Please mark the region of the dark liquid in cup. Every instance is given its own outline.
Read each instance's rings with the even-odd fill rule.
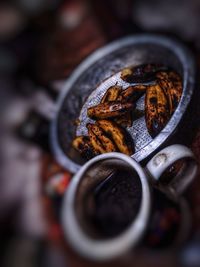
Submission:
[[[119,170],[112,174],[94,188],[90,197],[89,197],[91,202],[91,196],[92,194],[92,209],[87,209],[88,217],[96,232],[103,238],[108,238],[113,237],[119,234],[124,230],[132,223],[138,212],[140,208],[142,196],[142,188],[140,180],[138,174],[132,170],[133,171],[123,170]]]

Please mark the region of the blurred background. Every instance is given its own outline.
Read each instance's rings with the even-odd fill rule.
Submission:
[[[154,33],[163,34],[181,41],[192,50],[195,57],[198,74],[200,69],[200,0],[170,0],[166,1],[156,0],[11,0],[1,0],[0,5],[0,103],[1,115],[0,120],[1,126],[0,145],[1,151],[0,160],[1,164],[0,173],[0,265],[4,267],[34,267],[39,266],[46,267],[97,266],[79,257],[71,250],[63,239],[62,230],[59,223],[59,210],[63,194],[69,184],[72,174],[62,168],[55,162],[51,153],[48,140],[49,130],[49,124],[54,115],[55,107],[55,102],[66,80],[81,61],[98,48],[118,38],[132,34],[145,33]],[[190,238],[178,253],[162,253],[156,256],[149,255],[138,257],[138,261],[133,262],[128,258],[122,262],[115,263],[115,266],[146,266],[148,261],[148,266],[200,266],[200,174],[188,191],[186,196],[192,211],[192,229]],[[187,143],[195,154],[200,165],[200,99],[196,98],[196,112],[189,115],[194,119]],[[197,84],[195,90],[198,91],[199,78],[197,74]]]

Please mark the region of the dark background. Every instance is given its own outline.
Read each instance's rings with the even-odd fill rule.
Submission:
[[[65,173],[67,182],[72,175],[64,170],[54,162],[48,144],[49,122],[54,114],[54,103],[66,80],[77,65],[88,55],[98,48],[117,38],[138,33],[159,33],[176,39],[188,46],[194,55],[197,67],[197,72],[195,93],[183,127],[179,131],[179,137],[175,137],[174,141],[188,145],[194,152],[200,165],[200,104],[199,81],[200,59],[200,0],[171,0],[165,1],[153,0],[70,0],[14,0],[12,1],[1,1],[0,6],[0,90],[1,128],[0,145],[1,149],[0,205],[0,253],[2,265],[6,267],[24,266],[28,267],[42,266],[46,267],[63,266],[95,266],[94,262],[90,263],[78,257],[63,241],[62,231],[59,224],[59,216],[60,198],[55,198],[46,194],[45,188],[49,178],[54,174],[60,172]],[[117,266],[151,266],[200,266],[200,179],[199,175],[186,194],[192,213],[192,231],[189,240],[178,252],[162,253],[154,255],[142,252],[133,263],[132,258],[127,257],[113,264]]]

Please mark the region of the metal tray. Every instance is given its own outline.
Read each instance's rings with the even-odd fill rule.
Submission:
[[[143,117],[135,121],[132,127],[128,129],[134,139],[135,145],[135,154],[131,156],[138,162],[142,161],[162,145],[176,129],[191,99],[194,87],[194,81],[195,71],[193,58],[189,51],[183,45],[178,42],[162,36],[148,35],[135,35],[118,40],[96,51],[80,64],[67,81],[62,91],[57,104],[57,112],[51,126],[51,141],[53,152],[58,162],[64,167],[74,173],[77,171],[84,162],[80,159],[78,154],[71,147],[71,143],[75,135],[87,134],[87,130],[85,126],[89,119],[86,112],[87,107],[99,103],[106,89],[117,81],[125,87],[127,86],[119,77],[119,71],[124,68],[133,65],[148,63],[159,63],[171,67],[179,73],[183,79],[183,91],[181,99],[177,108],[167,125],[153,140],[147,132],[145,121]],[[137,104],[139,108],[144,109],[144,100],[142,97]],[[77,129],[75,121],[79,118],[81,122]]]

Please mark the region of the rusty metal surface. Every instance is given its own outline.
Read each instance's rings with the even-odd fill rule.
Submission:
[[[96,51],[90,56],[78,67],[67,81],[58,100],[57,107],[57,113],[51,125],[51,140],[52,148],[56,158],[61,165],[75,173],[80,167],[80,163],[77,159],[77,155],[72,152],[71,145],[72,140],[76,134],[88,134],[84,124],[89,121],[86,115],[87,107],[97,104],[108,87],[117,81],[126,87],[126,84],[119,79],[119,71],[125,67],[132,65],[136,65],[146,63],[161,63],[173,68],[183,77],[183,92],[181,100],[175,112],[164,129],[153,140],[149,135],[147,131],[145,122],[143,117],[135,121],[132,127],[128,129],[134,139],[136,151],[132,157],[139,162],[143,160],[161,146],[167,140],[177,127],[191,99],[194,87],[194,79],[195,71],[193,59],[189,51],[181,44],[168,38],[162,36],[146,35],[136,35],[118,40]],[[76,132],[77,127],[74,122],[80,116],[81,123]],[[144,102],[141,98],[137,104],[141,109],[144,108]]]

